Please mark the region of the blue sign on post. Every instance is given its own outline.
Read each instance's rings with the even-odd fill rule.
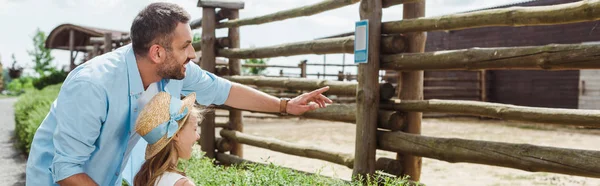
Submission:
[[[368,20],[360,20],[362,21],[357,21],[355,24],[355,32],[354,51],[354,62],[357,63],[367,63],[368,61]]]

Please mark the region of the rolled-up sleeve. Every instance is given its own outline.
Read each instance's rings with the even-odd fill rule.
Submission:
[[[107,103],[106,91],[99,86],[89,81],[75,80],[64,84],[56,101],[53,106],[56,117],[57,123],[56,129],[53,135],[53,141],[55,148],[55,154],[50,169],[54,183],[76,174],[83,173],[83,165],[89,159],[91,154],[96,148],[95,143],[100,133],[100,129],[106,118],[107,108]]]
[[[204,105],[208,105],[213,104],[220,105],[224,104],[228,97],[232,85],[231,82],[215,75],[214,74],[201,69],[197,64],[191,63],[186,64],[186,76],[183,81],[183,85],[182,92],[186,95],[192,92],[196,92],[197,103]]]

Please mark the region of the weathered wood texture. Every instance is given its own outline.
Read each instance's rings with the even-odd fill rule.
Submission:
[[[215,45],[215,47],[221,49],[219,48],[231,47],[231,43],[230,38],[226,37],[218,37],[220,38],[216,38]],[[202,41],[198,41],[193,43],[192,42],[193,49],[197,51],[201,51],[202,47]]]
[[[399,83],[401,84],[398,97],[402,100],[423,100],[424,72],[422,71],[413,71],[409,72],[400,72]],[[421,157],[397,153],[397,159],[402,162],[403,171],[402,175],[396,175],[401,176],[408,175],[410,180],[418,181],[420,180],[422,159]],[[408,52],[413,53],[423,53],[425,48],[426,34],[423,32],[412,32],[406,34],[408,42],[409,48]],[[414,3],[403,5],[403,19],[412,19],[424,17],[425,13],[425,0]],[[414,134],[421,134],[421,128],[422,112],[408,112],[406,115],[406,126],[403,131]]]
[[[339,95],[346,95],[355,96],[358,84],[354,82],[345,82],[328,80],[324,80],[300,78],[288,78],[274,77],[252,76],[226,76],[222,78],[235,82],[247,85],[252,85],[260,87],[266,87],[283,88],[291,90],[314,90],[325,86],[329,86],[331,88],[324,94]],[[395,89],[392,85],[388,83],[384,83],[380,84],[376,82],[374,85],[381,87],[380,95],[378,98],[385,100],[390,99],[395,93]]]
[[[203,17],[202,38],[202,46],[203,50],[201,52],[202,56],[200,65],[203,70],[214,73],[216,64],[215,63],[216,58],[214,46],[215,46],[215,8],[203,8]],[[206,113],[201,125],[201,138],[200,140],[201,150],[205,152],[205,156],[209,158],[215,158],[215,120],[214,111],[210,111]]]
[[[318,159],[342,165],[352,168],[353,166],[353,156],[350,154],[338,152],[334,152],[329,150],[313,146],[303,145],[291,143],[279,140],[272,138],[267,138],[250,135],[239,132],[228,130],[221,130],[220,133],[224,138],[241,143],[263,148],[275,151],[298,156],[311,158]]]
[[[222,9],[218,11],[217,12],[215,17],[217,23],[224,19],[229,18],[231,12],[234,11],[239,11],[237,10]],[[201,19],[197,19],[190,22],[190,25],[191,29],[196,29],[201,27],[202,25],[202,19],[200,18]],[[231,18],[230,19],[231,21]]]
[[[356,103],[357,107],[356,118],[356,127],[355,150],[353,177],[355,179],[359,177],[366,178],[374,175],[375,171],[376,153],[376,135],[378,115],[380,95],[379,82],[378,78],[379,70],[381,31],[382,0],[362,0],[359,6],[359,13],[361,20],[368,20],[368,50],[367,57],[368,63],[361,63],[358,67],[358,85],[356,89]]]
[[[291,9],[277,12],[274,13],[256,17],[237,20],[233,20],[221,23],[216,28],[233,27],[237,27],[247,25],[255,25],[284,20],[287,19],[305,16],[309,16],[330,10],[353,4],[360,0],[324,0],[324,1],[314,4]]]
[[[326,108],[322,108],[315,110],[306,112],[302,115],[298,116],[290,115],[284,117],[301,117],[305,118],[325,120],[330,121],[336,121],[349,123],[356,124],[356,118],[355,116],[356,112],[356,104],[330,104]],[[377,127],[380,128],[392,130],[397,130],[401,129],[405,126],[404,122],[400,122],[405,119],[405,115],[399,112],[379,110],[378,113]],[[241,110],[224,105],[221,105],[214,107],[218,109],[231,110]],[[277,113],[260,112],[256,111],[246,110],[241,111],[246,111],[256,113],[272,114],[277,115]],[[396,123],[403,123],[400,125],[396,125]],[[217,126],[223,126],[218,124],[217,124]]]
[[[578,2],[547,6],[527,7],[513,7],[498,9],[485,10],[473,12],[448,15],[444,16],[409,19],[398,21],[386,22],[382,24],[382,33],[404,33],[422,31],[451,30],[457,30],[471,28],[497,26],[527,26],[542,25],[563,24],[590,21],[599,20],[600,16],[597,12],[600,7],[600,0],[587,0]]]
[[[539,146],[527,144],[516,144],[470,140],[451,138],[442,138],[428,137],[400,132],[390,132],[378,131],[378,147],[383,150],[398,152],[436,159],[454,163],[459,162],[473,163],[505,167],[513,168],[533,172],[550,172],[573,175],[600,178],[600,151],[559,148]]]
[[[552,124],[580,126],[600,127],[600,110],[568,109],[546,108],[518,106],[506,104],[491,103],[476,101],[435,100],[423,100],[419,101],[405,100],[396,100],[388,102],[381,102],[381,109],[388,110],[394,110],[406,112],[436,112],[482,116],[511,120],[532,122]]]
[[[459,70],[502,69],[553,70],[584,69],[596,69],[600,68],[600,57],[594,54],[600,53],[600,44],[549,44],[551,45],[539,46],[515,47],[483,48],[476,48],[457,50],[430,52],[419,54],[407,54],[383,55],[381,62],[382,69],[397,70]]]
[[[219,49],[217,52],[217,56],[224,57],[232,57],[244,59],[253,58],[265,58],[297,55],[310,54],[323,54],[346,53],[354,53],[354,36],[348,36],[346,37],[306,41],[272,46],[240,49]],[[390,36],[382,37],[381,48],[383,53],[388,54],[393,54],[402,52],[406,50],[406,39],[401,35]]]
[[[235,1],[227,0],[229,1],[217,0],[199,0],[197,4],[198,7],[209,8],[214,8],[233,9],[243,9],[244,7],[244,2],[242,1]]]
[[[229,129],[236,131],[243,132],[243,120],[242,111],[238,110],[229,110]],[[229,48],[240,48],[240,36],[239,27],[233,27],[228,29],[228,34]],[[240,59],[233,58],[229,58],[228,63],[229,61],[229,75],[241,75],[241,66]],[[231,154],[235,155],[239,157],[243,157],[243,149],[242,144],[235,142],[231,142],[232,149],[231,150]],[[239,17],[239,10],[229,10],[228,16],[229,20],[237,20]]]

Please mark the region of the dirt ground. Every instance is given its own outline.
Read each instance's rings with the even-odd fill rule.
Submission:
[[[518,143],[525,143],[546,146],[593,150],[600,150],[600,129],[581,129],[557,126],[494,120],[481,120],[477,118],[441,118],[439,119],[424,119],[422,123],[422,134],[427,136],[440,137],[452,137],[466,139]],[[549,173],[534,173],[508,168],[466,163],[451,163],[423,157],[421,181],[427,185],[556,185],[600,185],[600,179]],[[249,134],[274,138],[285,141],[316,146],[340,152],[354,153],[355,125],[341,122],[332,122],[308,119],[264,119],[244,118],[244,132]],[[244,144],[244,158],[260,162],[272,162],[278,165],[309,172],[318,172],[323,175],[349,180],[353,171],[343,166],[324,161],[311,159],[285,154],[250,146]],[[377,150],[377,157],[395,157],[395,153]],[[217,121],[225,122],[226,118],[217,117]],[[218,114],[227,114],[220,110]]]

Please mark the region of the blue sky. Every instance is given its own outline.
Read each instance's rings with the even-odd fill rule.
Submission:
[[[129,31],[131,22],[139,10],[156,0],[14,0],[0,0],[0,23],[3,27],[0,36],[0,60],[5,68],[13,63],[10,55],[14,53],[19,65],[30,68],[34,65],[26,51],[31,50],[33,46],[31,38],[37,28],[47,33],[60,24],[66,23],[118,30]],[[354,22],[358,19],[358,3],[353,5],[311,16],[291,19],[283,21],[259,25],[245,26],[241,28],[241,48],[266,46],[308,40],[324,36],[353,31]],[[519,2],[524,0],[488,0],[484,1],[470,0],[426,0],[426,16],[429,17]],[[245,9],[240,11],[240,18],[253,17],[291,8],[316,3],[323,0],[245,0]],[[271,58],[269,64],[277,64],[296,65],[301,59],[306,59],[311,63],[323,63],[323,55],[304,55],[298,56]],[[180,5],[190,13],[193,19],[201,18],[202,12],[201,8],[196,7],[197,0],[165,0]],[[383,10],[383,21],[401,20],[402,16],[402,5],[389,8]],[[69,60],[68,52],[53,49],[52,53],[55,57],[55,66],[67,65]],[[342,64],[342,55],[327,55],[327,63]],[[339,68],[332,67],[327,69],[327,73],[337,73]],[[227,29],[217,30],[217,36],[225,36]],[[345,55],[346,63],[352,63],[353,55]],[[322,67],[315,67],[309,70],[322,71]],[[298,73],[295,69],[291,69],[285,73]],[[200,32],[199,28],[193,32]],[[355,69],[350,69],[353,74]],[[277,70],[271,70],[272,74]]]

